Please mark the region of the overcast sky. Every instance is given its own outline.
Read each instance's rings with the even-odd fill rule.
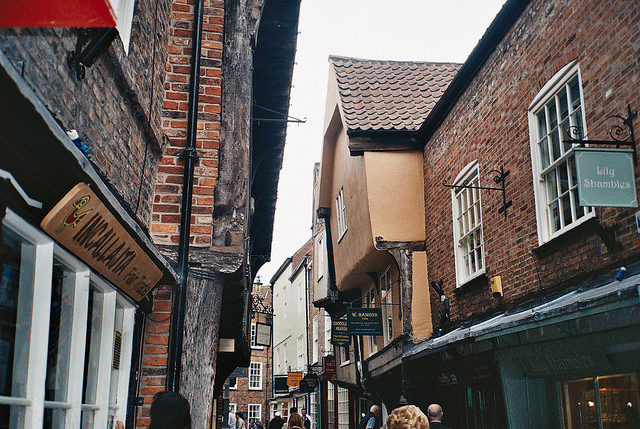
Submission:
[[[296,60],[291,98],[290,116],[308,119],[305,124],[290,124],[287,133],[283,168],[280,175],[271,261],[262,267],[259,274],[264,282],[268,282],[281,263],[307,241],[311,237],[312,181],[313,165],[320,160],[323,122],[328,74],[328,55],[337,55],[373,59],[449,62],[464,62],[502,5],[505,0],[302,0]]]

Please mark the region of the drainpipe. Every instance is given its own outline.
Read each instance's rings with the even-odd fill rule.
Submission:
[[[198,158],[195,147],[196,140],[198,105],[199,100],[200,60],[202,33],[204,0],[199,0],[195,3],[193,24],[190,87],[186,147],[180,156],[184,163],[184,174],[181,204],[180,232],[178,250],[178,262],[179,282],[176,288],[174,288],[169,339],[169,349],[167,369],[167,390],[179,392],[181,368],[182,346],[184,326],[189,257],[190,226],[192,206],[192,196],[194,176],[194,168]]]

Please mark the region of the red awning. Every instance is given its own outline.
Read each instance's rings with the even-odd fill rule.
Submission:
[[[113,6],[120,1],[108,0],[0,0],[0,27],[80,27],[84,28],[105,27],[116,27],[116,13]]]

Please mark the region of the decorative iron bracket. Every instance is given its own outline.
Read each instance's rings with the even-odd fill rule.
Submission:
[[[115,28],[94,28],[90,29],[79,29],[75,50],[67,53],[67,63],[69,67],[73,69],[78,80],[83,80],[86,73],[86,68],[91,67],[100,56],[107,50],[117,33]]]
[[[497,169],[490,170],[489,173],[496,173],[492,180],[500,187],[476,186],[471,186],[469,180],[465,180],[460,184],[454,185],[446,183],[446,179],[442,183],[443,186],[457,190],[462,189],[473,189],[495,191],[502,191],[502,196],[503,204],[498,210],[499,213],[503,213],[506,219],[507,217],[507,210],[512,204],[511,200],[507,201],[506,190],[507,183],[506,178],[510,174],[510,170],[505,170],[502,165],[499,170]]]
[[[617,149],[621,146],[627,146],[633,149],[633,154],[634,164],[637,164],[637,158],[636,145],[633,124],[633,119],[637,117],[638,112],[631,109],[630,104],[628,104],[626,117],[619,115],[612,115],[607,117],[593,128],[596,130],[602,124],[609,120],[614,119],[621,121],[621,124],[612,125],[608,130],[608,134],[611,140],[593,140],[587,139],[588,135],[582,136],[582,129],[577,126],[571,126],[567,128],[566,133],[571,138],[562,141],[566,144],[577,144],[581,146],[590,145],[605,145],[609,146],[614,145]]]

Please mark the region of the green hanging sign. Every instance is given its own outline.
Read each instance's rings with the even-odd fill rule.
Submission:
[[[634,169],[633,150],[624,149],[583,147],[574,147],[577,175],[579,202],[579,206],[596,207],[638,207],[636,192]]]
[[[347,308],[347,327],[349,335],[371,335],[378,336],[383,335],[382,324],[382,312],[380,308]]]

